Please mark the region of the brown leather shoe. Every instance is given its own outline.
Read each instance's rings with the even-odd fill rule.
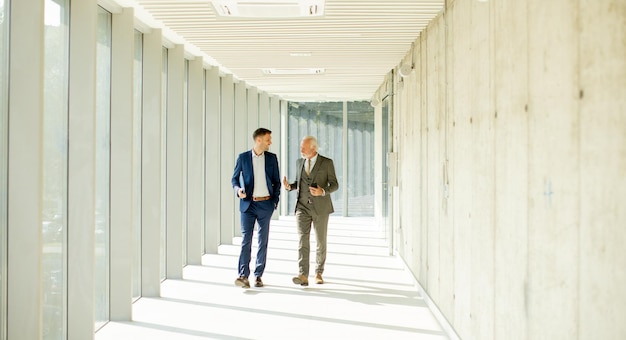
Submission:
[[[243,277],[238,277],[235,281],[235,285],[244,288],[250,288],[249,280],[247,278]]]
[[[262,281],[261,277],[258,277],[256,278],[255,287],[263,287],[264,285]]]
[[[306,276],[302,275],[298,275],[298,276],[292,278],[293,283],[296,284],[303,286],[308,286],[308,279]]]
[[[321,273],[317,273],[315,277],[316,284],[323,284],[324,282],[323,278],[322,277]]]

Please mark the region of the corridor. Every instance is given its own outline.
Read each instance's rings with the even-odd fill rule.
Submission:
[[[167,280],[162,283],[161,298],[142,298],[133,304],[133,322],[110,322],[96,333],[95,340],[148,339],[152,340],[167,339],[185,340],[198,339],[442,339],[448,339],[441,326],[419,292],[419,288],[400,258],[388,255],[389,250],[384,235],[373,219],[332,217],[329,224],[328,255],[323,285],[316,285],[312,280],[308,287],[295,286],[290,280],[297,270],[297,237],[294,217],[283,217],[271,224],[268,263],[264,277],[265,287],[245,290],[234,286],[239,249],[237,237],[233,245],[221,245],[217,255],[204,255],[201,266],[185,266],[183,280]]]

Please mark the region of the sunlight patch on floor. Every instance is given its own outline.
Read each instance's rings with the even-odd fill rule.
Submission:
[[[218,254],[205,255],[201,266],[186,266],[183,280],[166,280],[162,285],[161,298],[142,298],[133,305],[133,322],[110,322],[96,334],[96,340],[151,339],[181,339],[377,339],[447,339],[439,324],[420,295],[412,277],[398,258],[389,255],[384,235],[370,219],[331,218],[328,241],[328,253],[323,285],[316,285],[311,275],[309,287],[294,285],[290,280],[297,272],[297,238],[294,219],[288,218],[272,221],[266,270],[263,279],[266,287],[245,289],[234,287],[239,250],[238,239],[233,240],[234,245],[221,245]],[[310,249],[315,249],[314,241]]]

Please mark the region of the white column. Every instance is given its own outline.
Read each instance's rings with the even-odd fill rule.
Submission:
[[[281,160],[281,102],[279,98],[273,95],[270,99],[270,123],[268,128],[272,131],[272,145],[270,151],[276,154],[279,161]],[[272,219],[278,219],[280,213],[278,209],[273,212]]]
[[[184,82],[184,45],[177,45],[168,52],[168,90],[167,113],[167,202],[167,278],[176,279],[182,278],[183,258],[183,214],[185,210],[183,203],[183,164],[184,158],[183,147]]]
[[[248,116],[246,83],[242,81],[235,84],[235,110],[234,133],[235,138],[234,147],[234,154],[235,156],[244,151],[251,148],[252,132],[247,133],[247,120]],[[238,237],[242,235],[241,230],[241,226],[239,213],[239,199],[233,195],[234,199],[234,209],[235,213],[234,220],[234,235]]]
[[[342,170],[343,176],[342,183],[338,183],[342,187],[343,217],[348,216],[348,169],[350,165],[348,162],[348,126],[347,107],[347,103],[345,100],[343,103],[343,127],[342,158]]]
[[[205,195],[206,199],[205,206],[205,252],[211,254],[217,253],[218,245],[220,244],[221,206],[221,189],[223,185],[221,178],[220,153],[221,149],[220,144],[221,138],[220,127],[220,83],[219,70],[216,66],[206,70],[206,75],[205,84],[206,88],[205,97],[206,108],[205,115],[205,131],[206,135],[205,148]]]
[[[188,127],[188,82],[188,60],[184,55],[184,46],[183,49],[183,87],[182,134],[182,150],[181,154],[182,158],[181,185],[182,191],[181,195],[182,199],[181,203],[182,211],[182,219],[181,223],[182,237],[181,241],[182,253],[182,267],[184,268],[187,264],[187,255],[188,251],[187,247],[188,227]]]
[[[155,297],[160,295],[160,263],[161,257],[160,253],[162,218],[162,176],[162,161],[161,157],[162,133],[161,121],[162,107],[162,33],[160,29],[152,29],[151,33],[144,33],[143,38],[143,105],[142,148],[142,266],[142,296],[149,297]]]
[[[281,101],[280,128],[280,155],[279,162],[281,178],[281,186],[280,211],[280,215],[284,216],[288,215],[288,204],[289,196],[287,191],[282,188],[282,178],[288,175],[288,170],[289,166],[287,158],[288,152],[288,147],[287,143],[288,139],[288,101]]]
[[[9,101],[8,194],[8,267],[7,271],[8,287],[7,295],[8,299],[7,330],[8,339],[40,339],[42,335],[41,319],[42,299],[40,286],[41,280],[41,219],[40,215],[42,188],[40,177],[42,165],[43,85],[44,2],[37,0],[21,0],[11,2],[11,16],[18,20],[10,20],[11,39],[10,44],[10,74],[17,75],[9,78]]]
[[[248,89],[248,94],[247,98],[248,104],[248,124],[246,132],[247,136],[251,137],[253,132],[260,127],[259,124],[259,96],[257,88],[252,87]]]
[[[227,75],[222,78],[221,95],[221,137],[220,141],[221,155],[219,163],[221,164],[221,176],[213,180],[221,186],[221,220],[220,224],[221,232],[220,236],[222,244],[232,244],[232,239],[234,235],[234,224],[235,212],[239,210],[234,204],[235,198],[230,179],[232,175],[235,163],[234,136],[234,84],[232,75]]]
[[[187,168],[188,174],[188,189],[187,193],[188,197],[188,207],[187,211],[188,215],[187,250],[187,263],[194,265],[201,264],[204,222],[204,142],[203,133],[204,129],[203,108],[203,90],[204,86],[203,67],[203,61],[201,57],[198,57],[193,60],[189,61],[188,90],[188,164]]]
[[[270,124],[270,119],[269,121],[270,113],[270,103],[269,96],[266,92],[261,92],[259,95],[259,122],[258,127],[261,127],[268,128]]]
[[[134,54],[134,9],[126,8],[120,13],[112,14],[111,105],[111,122],[110,205],[110,320],[131,320],[132,284],[133,235],[132,231],[133,221],[133,210],[142,208],[133,206],[132,194],[133,182],[132,152],[133,148],[133,118],[134,82],[133,78]]]
[[[276,133],[280,133],[280,99],[274,95],[269,98],[270,106],[269,117],[269,121],[268,128],[272,130],[272,134],[274,138]],[[278,152],[276,149],[274,152]]]
[[[83,340],[93,337],[94,329],[94,295],[95,199],[95,138],[96,68],[97,4],[95,0],[71,1],[70,31],[69,98],[68,189],[68,226],[67,231],[68,241],[68,274],[67,278],[68,300],[67,339]]]

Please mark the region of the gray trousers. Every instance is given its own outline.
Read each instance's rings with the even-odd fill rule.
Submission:
[[[299,271],[300,275],[309,276],[309,270],[310,238],[311,226],[312,224],[315,231],[317,244],[316,253],[316,266],[315,273],[323,274],[324,266],[326,260],[327,238],[327,230],[329,215],[313,216],[301,210],[297,210],[296,215],[297,229],[299,237],[299,242],[298,251],[299,255],[298,259]]]

